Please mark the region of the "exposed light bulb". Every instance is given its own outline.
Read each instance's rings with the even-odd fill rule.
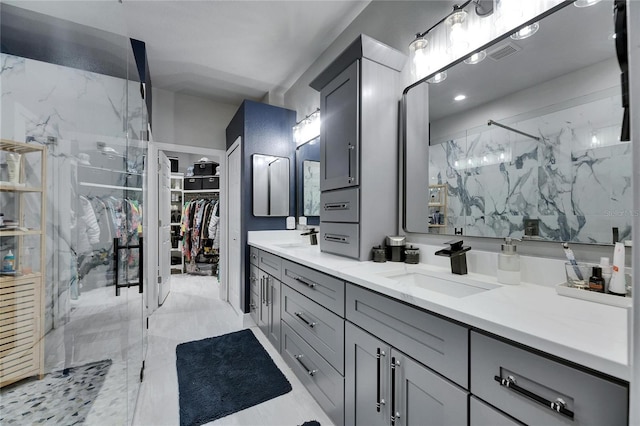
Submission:
[[[515,40],[522,40],[527,38],[533,35],[537,32],[539,28],[539,24],[537,22],[530,25],[526,26],[522,28],[518,31],[512,34],[510,37]]]
[[[476,64],[480,62],[485,59],[487,55],[485,50],[483,50],[473,54],[468,58],[464,60],[464,63],[469,64]]]
[[[467,33],[464,27],[464,23],[466,19],[467,12],[461,9],[455,11],[448,17],[446,21],[450,26],[450,30],[449,39],[451,43],[451,49],[455,52],[459,52],[468,47]]]
[[[454,97],[455,102],[456,101],[461,101],[465,99],[466,99],[466,95],[462,94],[460,94]]]
[[[412,68],[415,79],[419,79],[423,78],[427,75],[428,71],[428,63],[427,52],[428,40],[423,37],[417,37],[409,46]]]

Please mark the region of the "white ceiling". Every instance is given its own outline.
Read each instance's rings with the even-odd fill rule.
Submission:
[[[124,0],[122,4],[115,1],[7,1],[13,5],[144,41],[146,45],[153,87],[209,98],[219,102],[237,104],[246,98],[260,100],[266,93],[283,94],[370,2],[347,0],[243,1],[182,1]]]

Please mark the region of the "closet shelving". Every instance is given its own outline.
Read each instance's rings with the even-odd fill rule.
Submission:
[[[184,273],[184,257],[182,254],[182,241],[180,237],[181,217],[184,200],[183,185],[184,174],[180,173],[172,173],[171,178],[171,185],[170,189],[171,193],[171,264],[171,273]]]
[[[20,166],[19,183],[0,182],[0,190],[5,221],[12,219],[11,224],[6,223],[0,227],[0,245],[4,248],[11,249],[16,257],[13,272],[5,271],[0,276],[0,342],[4,348],[0,354],[0,387],[31,376],[43,377],[44,353],[44,341],[43,337],[45,300],[44,293],[45,247],[46,207],[46,149],[43,145],[28,144],[7,140],[0,140],[0,150],[6,154],[20,154],[19,162]],[[28,157],[30,165],[40,164],[40,176],[26,176],[24,168]],[[34,211],[35,198],[39,206],[39,212]]]

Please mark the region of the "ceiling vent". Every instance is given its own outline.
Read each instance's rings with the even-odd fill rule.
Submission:
[[[512,42],[508,42],[501,45],[491,50],[487,51],[487,56],[494,61],[498,61],[503,59],[521,50],[521,47]]]

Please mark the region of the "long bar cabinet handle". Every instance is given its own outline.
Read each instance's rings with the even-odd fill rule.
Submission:
[[[574,418],[574,412],[566,408],[567,404],[562,398],[558,398],[554,401],[547,400],[547,399],[517,385],[515,377],[510,375],[506,379],[496,375],[493,379],[501,385],[541,405],[545,406],[551,410],[572,419]]]

